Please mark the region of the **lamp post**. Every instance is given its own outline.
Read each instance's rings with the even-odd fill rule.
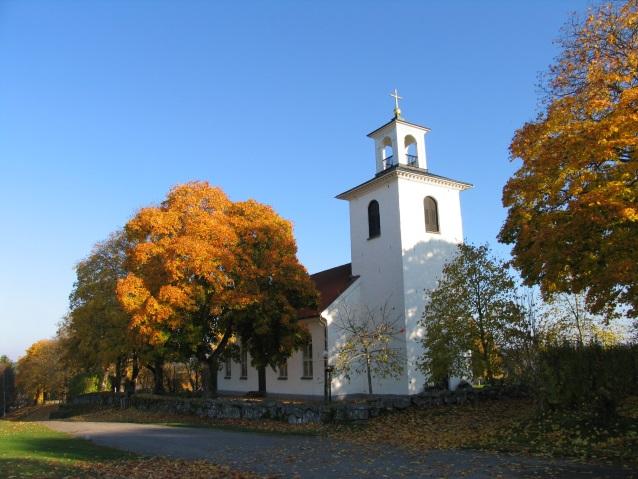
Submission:
[[[329,404],[332,400],[331,390],[331,386],[332,374],[334,370],[334,366],[328,365],[327,367],[326,365],[327,386],[327,401]]]
[[[328,361],[329,355],[328,351],[324,349],[323,353],[324,363],[324,402],[328,403],[332,401],[331,394],[331,382],[332,374],[334,370],[334,366],[329,365]]]

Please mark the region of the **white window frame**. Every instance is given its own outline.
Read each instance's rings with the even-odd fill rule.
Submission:
[[[232,362],[230,357],[228,357],[225,361],[225,379],[230,379],[232,375]]]
[[[288,379],[288,367],[287,360],[286,360],[279,364],[278,371],[278,379],[284,380]]]
[[[302,368],[303,374],[302,378],[307,379],[312,379],[314,371],[313,370],[313,361],[312,342],[312,338],[303,346],[302,353]]]
[[[247,379],[248,369],[248,354],[247,349],[244,344],[241,346],[240,355],[240,366],[241,364],[240,373],[240,379]]]

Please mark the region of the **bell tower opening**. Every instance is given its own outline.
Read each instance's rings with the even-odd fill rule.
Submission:
[[[408,166],[418,167],[418,158],[417,143],[415,138],[411,135],[407,135],[404,140],[405,148],[405,153]]]
[[[382,145],[383,149],[382,153],[383,163],[383,169],[386,169],[396,164],[395,160],[393,147],[392,145],[392,141],[388,136],[383,139]]]

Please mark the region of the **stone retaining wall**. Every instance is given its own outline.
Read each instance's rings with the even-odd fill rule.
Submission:
[[[140,410],[192,415],[204,418],[225,419],[273,419],[297,424],[308,423],[361,421],[387,413],[412,407],[423,408],[474,402],[484,399],[519,396],[520,392],[505,391],[501,388],[486,388],[479,390],[468,389],[453,391],[428,391],[412,396],[393,396],[354,400],[338,400],[326,405],[320,402],[297,402],[268,399],[251,399],[223,398],[209,399],[172,397],[143,394],[136,394],[128,398],[124,394],[93,393],[74,397],[69,404],[73,406],[98,406],[133,407]]]

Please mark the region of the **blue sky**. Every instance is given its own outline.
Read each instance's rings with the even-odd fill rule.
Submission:
[[[465,236],[471,242],[490,242],[501,256],[509,251],[494,240],[506,213],[500,203],[502,186],[514,169],[506,151],[514,130],[538,114],[537,76],[558,54],[553,42],[571,12],[585,12],[591,2],[550,0],[527,2],[483,1],[430,2],[420,1],[291,1],[219,2],[197,1],[0,1],[0,353],[16,359],[35,340],[53,335],[67,308],[76,262],[88,254],[93,244],[122,226],[139,207],[161,201],[170,186],[197,178],[222,187],[235,200],[250,198],[269,204],[294,223],[301,261],[313,272],[350,261],[347,205],[333,196],[370,178],[374,172],[373,144],[365,135],[391,118],[393,102],[388,93],[398,87],[406,120],[431,127],[427,140],[429,170],[476,185],[462,196]]]

